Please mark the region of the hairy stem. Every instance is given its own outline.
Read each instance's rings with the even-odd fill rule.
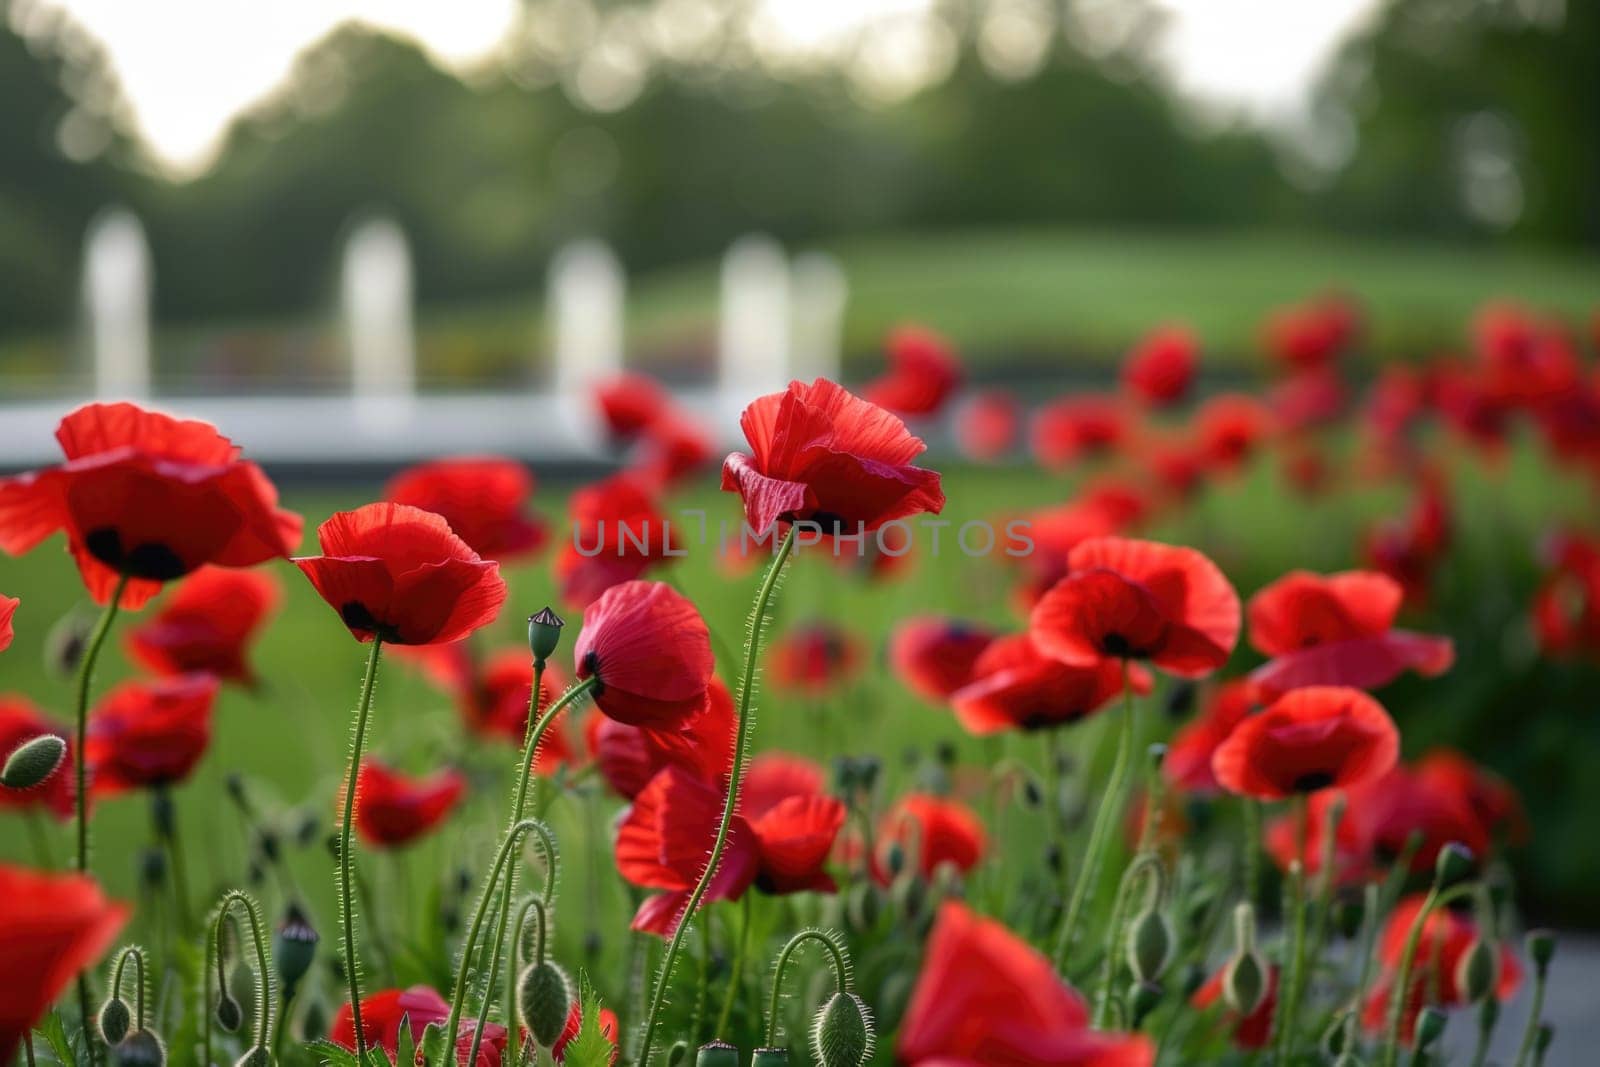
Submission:
[[[367,664],[355,721],[349,766],[345,787],[339,844],[339,875],[340,915],[344,945],[345,967],[348,983],[357,1058],[363,1060],[367,1043],[362,1020],[359,959],[356,949],[351,830],[356,799],[357,783],[382,643],[382,637],[374,636]]]
[[[795,934],[784,946],[775,961],[773,985],[767,1019],[764,1046],[776,1047],[779,1016],[779,1008],[785,972],[794,953],[807,942],[814,941],[822,945],[825,949],[834,973],[836,993],[849,993],[851,988],[852,974],[847,950],[836,934],[816,929],[807,929]]]

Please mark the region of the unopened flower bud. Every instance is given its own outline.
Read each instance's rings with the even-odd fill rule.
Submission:
[[[1437,888],[1444,889],[1469,876],[1475,865],[1475,858],[1470,849],[1458,842],[1450,842],[1441,849],[1436,860],[1434,884]]]
[[[758,1048],[752,1053],[751,1067],[789,1067],[789,1055],[787,1049],[777,1048]]]
[[[1320,1040],[1320,1047],[1323,1054],[1330,1061],[1337,1060],[1346,1049],[1350,1019],[1349,1013],[1343,1012],[1336,1015]]]
[[[881,901],[876,886],[868,880],[864,880],[851,888],[847,904],[846,913],[852,927],[859,931],[869,930],[875,926],[881,911]]]
[[[1492,945],[1481,937],[1474,941],[1458,962],[1455,977],[1457,985],[1467,1002],[1476,1002],[1488,996],[1493,990],[1498,969],[1497,953]]]
[[[1135,981],[1130,987],[1127,998],[1129,1009],[1129,1021],[1133,1029],[1138,1029],[1146,1018],[1159,1004],[1163,995],[1163,988],[1153,981]]]
[[[906,857],[904,848],[900,842],[891,842],[885,852],[885,867],[891,878],[898,876],[905,867]]]
[[[871,755],[856,757],[855,768],[857,783],[860,789],[866,792],[870,792],[874,789],[881,771],[881,762],[878,757]]]
[[[98,1015],[98,1028],[106,1045],[115,1046],[126,1037],[131,1027],[131,1012],[125,1000],[113,995],[103,1005]]]
[[[686,1063],[689,1055],[689,1044],[680,1038],[669,1048],[667,1054],[667,1067],[677,1067],[677,1065]]]
[[[1447,1019],[1443,1011],[1431,1005],[1422,1007],[1416,1019],[1413,1046],[1416,1051],[1426,1051],[1436,1043],[1444,1031]]]
[[[1180,681],[1168,688],[1165,703],[1166,714],[1174,718],[1180,718],[1186,716],[1193,708],[1197,687],[1193,682],[1185,681]]]
[[[955,745],[948,741],[941,741],[936,745],[935,754],[937,762],[947,768],[955,766],[957,760],[957,751]]]
[[[1146,757],[1151,771],[1160,771],[1168,752],[1168,745],[1158,742],[1149,745],[1146,751]]]
[[[913,871],[905,870],[892,883],[890,892],[894,913],[898,918],[913,922],[922,912],[927,898],[927,886]]]
[[[1044,790],[1036,778],[1031,773],[1022,777],[1020,795],[1022,806],[1027,810],[1038,810],[1044,802]]]
[[[736,1046],[720,1041],[713,1041],[699,1048],[696,1060],[696,1067],[739,1067],[739,1051]]]
[[[820,1009],[813,1023],[812,1038],[814,1057],[819,1067],[860,1067],[871,1054],[874,1042],[874,1029],[870,1010],[860,998],[850,993],[835,993]]]
[[[1526,944],[1528,953],[1540,975],[1545,973],[1553,957],[1555,949],[1555,938],[1553,932],[1546,929],[1535,929],[1526,935]]]
[[[1492,1032],[1499,1020],[1500,1010],[1500,1003],[1494,996],[1484,998],[1479,1009],[1479,1030],[1485,1033]]]
[[[258,847],[262,855],[267,861],[276,863],[280,855],[279,838],[277,832],[270,829],[263,828],[259,833],[257,839]]]
[[[275,933],[273,956],[286,997],[292,996],[300,981],[309,970],[313,962],[319,936],[296,904],[290,904]]]
[[[303,1040],[310,1041],[324,1035],[328,1028],[328,1023],[325,1003],[319,998],[312,998],[306,1005],[301,1018],[301,1034]]]
[[[1225,1001],[1234,1012],[1248,1016],[1259,1007],[1266,995],[1268,979],[1267,965],[1255,948],[1255,920],[1253,907],[1249,902],[1239,903],[1235,910],[1236,953],[1224,967],[1222,989]]]
[[[524,1023],[541,1047],[552,1047],[563,1031],[571,1009],[572,999],[570,983],[561,968],[547,960],[531,965],[525,969],[518,983],[518,1004]]]
[[[543,665],[559,646],[564,621],[550,607],[546,607],[528,618],[528,636],[530,649],[537,664]]]
[[[852,757],[844,755],[834,757],[832,764],[836,792],[848,796],[855,788],[857,781],[856,763]]]
[[[243,1011],[241,1005],[227,990],[223,990],[215,1008],[215,1019],[219,1027],[226,1033],[233,1033],[238,1031],[243,1021]]]
[[[19,745],[8,755],[0,772],[0,784],[10,789],[23,790],[34,788],[50,777],[61,764],[65,756],[67,746],[65,740],[53,734],[41,734]]]
[[[85,617],[77,613],[70,613],[53,625],[46,635],[44,646],[44,660],[47,671],[57,677],[69,680],[77,674],[92,625]]]
[[[1142,982],[1153,982],[1159,977],[1170,961],[1173,949],[1173,935],[1168,921],[1160,911],[1154,908],[1147,908],[1135,917],[1130,929],[1127,944],[1128,964],[1135,978]]]
[[[111,1056],[116,1067],[164,1067],[167,1058],[164,1044],[155,1033],[147,1029],[139,1029],[131,1032],[112,1049]]]

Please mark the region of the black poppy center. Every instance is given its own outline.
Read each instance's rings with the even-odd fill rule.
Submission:
[[[1106,655],[1118,658],[1129,658],[1135,655],[1135,650],[1131,642],[1123,634],[1112,632],[1103,636],[1101,640],[1102,649]]]
[[[340,608],[341,619],[349,629],[373,633],[389,643],[401,643],[398,627],[380,622],[366,605],[358,601],[349,601]]]
[[[1292,783],[1293,791],[1307,793],[1318,791],[1334,784],[1335,779],[1333,774],[1327,771],[1319,770],[1300,775]]]
[[[593,682],[591,690],[592,694],[597,696],[603,692],[604,688],[600,671],[600,660],[597,650],[591,649],[585,655],[583,659],[583,669],[586,675],[592,678]]]
[[[84,545],[91,556],[120,573],[131,577],[164,582],[178,578],[189,572],[187,564],[167,545],[155,542],[146,542],[125,550],[120,532],[112,527],[99,527],[85,534]]]

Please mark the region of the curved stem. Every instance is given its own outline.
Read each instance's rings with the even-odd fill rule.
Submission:
[[[779,1007],[785,971],[793,954],[808,941],[819,942],[827,951],[835,976],[836,993],[848,993],[851,988],[851,969],[847,951],[835,934],[817,929],[807,929],[795,934],[784,946],[775,961],[773,986],[769,1006],[764,1046],[776,1047]]]
[[[357,1058],[364,1059],[366,1043],[362,1014],[359,958],[356,951],[351,832],[359,772],[382,643],[381,636],[374,636],[367,664],[355,721],[350,761],[346,781],[341,823],[339,855],[339,876],[340,914],[344,945],[345,967],[347,977]]]
[[[268,1048],[273,1033],[272,1016],[275,999],[275,980],[258,905],[250,895],[241,890],[234,889],[224,894],[219,903],[213,925],[213,944],[216,949],[216,960],[219,988],[223,988],[224,972],[221,949],[221,927],[236,903],[244,912],[249,925],[256,955],[256,977],[258,1009],[256,1024],[255,1048]]]
[[[1088,843],[1074,883],[1066,914],[1057,939],[1054,954],[1057,971],[1065,971],[1078,924],[1091,897],[1103,853],[1110,838],[1111,827],[1122,809],[1134,732],[1134,711],[1128,661],[1124,660],[1122,666],[1123,693],[1124,697],[1115,758],[1105,792],[1095,818]]]
[[[741,900],[741,916],[739,933],[728,987],[719,1013],[713,1038],[722,1039],[727,1034],[733,1008],[741,986],[743,969],[750,933],[753,895],[747,892]]]
[[[1547,976],[1546,968],[1535,968],[1534,988],[1530,1012],[1514,1067],[1524,1067],[1531,1062],[1536,1063],[1535,1049],[1541,1024],[1541,1018],[1545,996]]]
[[[767,612],[781,573],[792,551],[797,527],[791,525],[769,567],[755,599],[750,622],[750,633],[737,705],[737,724],[729,786],[717,834],[705,868],[684,908],[664,956],[651,1001],[640,1050],[640,1067],[648,1067],[656,1028],[686,925],[693,919],[718,868],[728,837],[732,818],[736,810],[746,756],[750,723],[750,707]]]
[[[1103,1027],[1121,952],[1127,937],[1127,904],[1140,877],[1147,873],[1153,878],[1152,903],[1157,903],[1165,893],[1166,873],[1159,856],[1152,852],[1142,852],[1128,867],[1120,881],[1109,925],[1100,981],[1095,1003],[1092,1025],[1096,1028]]]
[[[1473,890],[1471,883],[1464,883],[1442,892],[1436,884],[1430,889],[1409,930],[1396,973],[1396,978],[1388,1010],[1385,1041],[1381,1061],[1382,1067],[1395,1067],[1399,1056],[1400,1034],[1411,982],[1411,972],[1426,923],[1432,912]]]
[[[144,1030],[146,1021],[146,969],[143,949],[135,945],[128,945],[119,951],[114,964],[111,994],[113,998],[120,998],[123,975],[127,960],[130,956],[134,958],[136,967],[136,1008],[135,1013],[136,1029]]]

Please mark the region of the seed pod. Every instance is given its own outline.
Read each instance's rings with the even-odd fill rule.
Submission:
[[[789,1057],[787,1049],[777,1048],[758,1048],[753,1053],[750,1067],[789,1067]]]
[[[1418,1052],[1426,1051],[1436,1042],[1443,1033],[1447,1021],[1444,1012],[1433,1006],[1425,1006],[1420,1011],[1416,1020],[1413,1047]]]
[[[112,1049],[111,1056],[116,1067],[164,1067],[167,1058],[165,1046],[157,1034],[147,1029],[139,1029],[131,1032]]]
[[[572,1001],[570,982],[559,966],[547,960],[531,965],[525,969],[518,983],[518,1004],[524,1023],[541,1047],[552,1047],[563,1031],[571,1009]]]
[[[44,783],[62,763],[67,747],[64,739],[52,734],[41,734],[17,746],[6,759],[0,773],[0,785],[17,790],[31,789]]]
[[[1551,931],[1544,929],[1536,929],[1526,934],[1526,944],[1529,955],[1540,974],[1544,973],[1552,960],[1555,947],[1555,937]]]
[[[280,982],[285,992],[285,997],[291,996],[312,965],[319,936],[296,904],[290,904],[275,933],[273,955]]]
[[[223,990],[215,1009],[215,1019],[219,1027],[226,1033],[234,1033],[238,1031],[243,1021],[243,1013],[241,1005],[228,991]]]
[[[812,1039],[815,1060],[822,1067],[860,1067],[871,1054],[875,1036],[870,1009],[853,993],[835,993],[819,1010],[813,1022]]]
[[[1482,938],[1476,938],[1458,962],[1455,978],[1458,987],[1468,1003],[1475,1002],[1487,997],[1493,989],[1498,968],[1497,954],[1493,946]]]
[[[1136,979],[1142,982],[1153,982],[1159,977],[1170,961],[1173,949],[1173,935],[1168,921],[1160,911],[1154,908],[1146,908],[1135,918],[1130,929],[1126,948],[1129,967]]]
[[[537,663],[543,665],[559,646],[564,621],[550,607],[546,607],[528,618],[528,635],[530,649]]]
[[[720,1041],[714,1041],[700,1047],[696,1061],[696,1067],[739,1067],[739,1051],[736,1046]]]
[[[100,1033],[106,1045],[115,1046],[126,1037],[131,1027],[131,1013],[126,1001],[114,995],[104,1003],[98,1015],[98,1025]]]
[[[1441,889],[1446,888],[1467,877],[1472,871],[1476,862],[1474,855],[1466,846],[1458,842],[1450,842],[1441,849],[1435,862],[1435,886]]]

